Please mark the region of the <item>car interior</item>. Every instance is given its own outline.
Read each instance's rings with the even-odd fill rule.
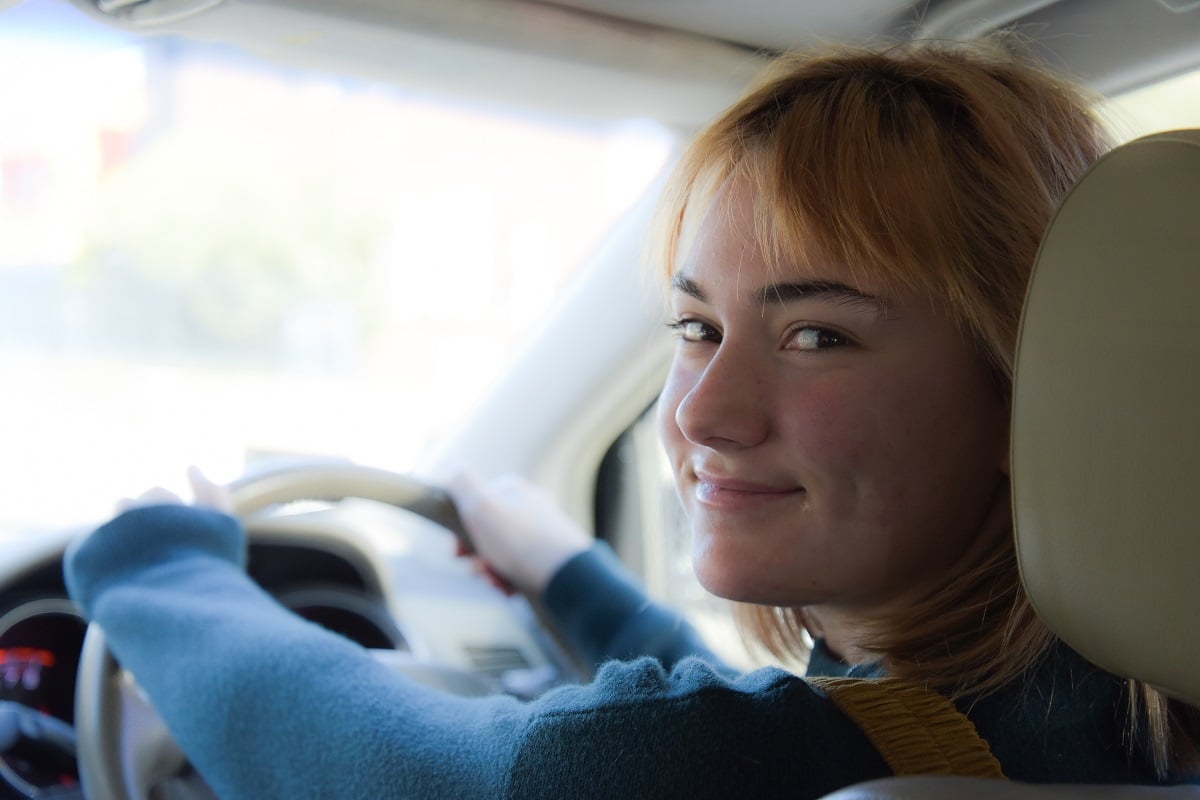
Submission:
[[[660,177],[689,135],[724,108],[775,53],[816,43],[975,37],[1013,28],[1039,57],[1094,89],[1122,144],[1071,191],[1046,233],[1025,305],[1016,370],[1012,448],[1014,507],[1022,577],[1038,611],[1058,635],[1094,663],[1200,706],[1200,634],[1190,610],[1200,606],[1190,489],[1200,477],[1196,437],[1200,388],[1191,371],[1200,338],[1191,299],[1200,291],[1200,228],[1200,4],[1191,0],[856,0],[838,4],[645,0],[0,0],[0,371],[9,509],[0,512],[0,797],[212,797],[142,695],[67,599],[60,564],[71,541],[103,520],[118,497],[177,478],[165,471],[207,457],[227,482],[250,536],[249,574],[294,612],[359,642],[397,670],[452,693],[531,696],[589,675],[529,601],[496,591],[453,555],[462,527],[438,480],[447,462],[528,476],[621,557],[656,597],[681,609],[731,663],[748,668],[773,661],[737,636],[727,604],[707,596],[691,576],[686,536],[652,420],[672,349],[642,249]],[[830,798],[1047,797],[1198,797],[1200,787],[1044,786],[934,777],[889,779],[843,790]],[[215,204],[295,247],[276,246],[201,209],[170,215],[174,196],[207,197],[207,178],[226,169],[235,181],[265,180],[261,195],[214,184]],[[214,314],[186,298],[250,298],[260,317]],[[87,157],[58,155],[86,118]],[[495,169],[467,157],[497,143]],[[278,141],[313,129],[320,135],[290,150]],[[312,192],[323,204],[272,205]],[[377,215],[383,235],[354,226]],[[191,257],[214,239],[212,262]]]

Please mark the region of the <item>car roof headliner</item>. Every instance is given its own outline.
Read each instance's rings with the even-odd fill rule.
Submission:
[[[824,41],[849,42],[905,39],[914,37],[963,38],[1014,25],[1045,60],[1103,92],[1117,93],[1200,65],[1200,0],[892,0],[539,0],[72,0],[77,7],[119,28],[178,33],[237,44],[277,60],[389,80],[406,86],[597,119],[651,117],[685,130],[698,126],[727,104],[771,53]]]

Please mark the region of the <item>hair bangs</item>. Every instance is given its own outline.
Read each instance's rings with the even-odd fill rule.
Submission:
[[[932,120],[882,104],[872,97],[878,88],[847,77],[833,85],[792,98],[773,135],[758,146],[750,171],[759,187],[762,232],[771,264],[834,262],[848,269],[858,283],[875,291],[918,290],[944,300],[948,312],[962,307],[956,297],[955,257],[946,251],[945,232],[955,209],[943,190],[950,177],[944,168],[948,143]]]

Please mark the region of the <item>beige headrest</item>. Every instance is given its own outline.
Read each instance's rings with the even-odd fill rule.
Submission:
[[[1145,137],[1113,150],[1084,176],[1060,207],[1041,246],[1025,305],[1017,353],[1013,421],[1012,460],[1016,539],[1023,579],[1038,612],[1055,632],[1091,661],[1117,674],[1139,678],[1175,697],[1200,706],[1200,131],[1179,131]]]

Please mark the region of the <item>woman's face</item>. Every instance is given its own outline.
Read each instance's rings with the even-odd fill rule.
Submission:
[[[782,606],[815,606],[865,614],[890,607],[942,577],[975,539],[1006,477],[1007,415],[980,355],[928,295],[881,291],[858,281],[845,266],[831,263],[793,263],[771,272],[753,238],[753,189],[742,180],[724,186],[673,283],[671,307],[679,342],[660,406],[660,430],[693,531],[693,555],[698,578],[711,592],[731,599]]]

